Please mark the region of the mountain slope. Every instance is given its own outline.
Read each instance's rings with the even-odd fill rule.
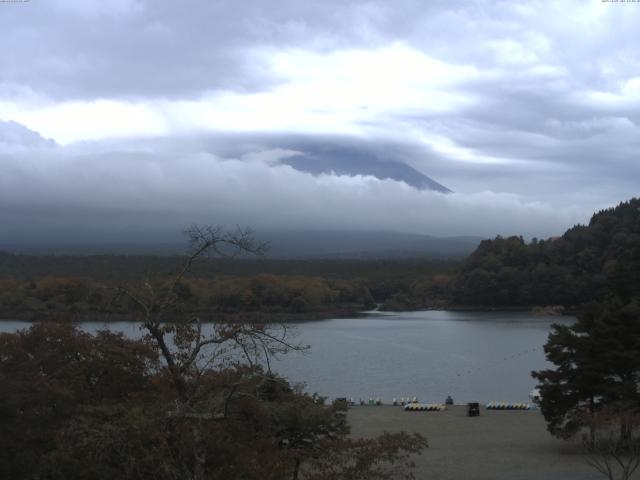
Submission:
[[[332,173],[351,176],[362,175],[369,175],[381,179],[390,179],[403,182],[415,188],[422,190],[431,190],[449,194],[451,190],[418,171],[405,163],[374,158],[364,152],[356,151],[328,151],[321,154],[298,155],[281,160],[281,163],[288,165],[297,170],[310,173],[315,175]]]
[[[0,120],[0,145],[18,147],[43,148],[48,148],[56,146],[56,143],[51,139],[45,138],[35,131],[29,129],[23,125],[14,121],[4,121]]]

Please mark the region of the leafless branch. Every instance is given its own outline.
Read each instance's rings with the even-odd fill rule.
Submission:
[[[590,435],[583,435],[584,458],[586,463],[611,480],[628,480],[640,466],[640,414],[626,408],[621,409],[613,407],[609,407],[589,415],[585,419],[585,424],[589,427]]]

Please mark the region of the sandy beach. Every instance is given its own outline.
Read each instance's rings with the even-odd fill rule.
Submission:
[[[605,478],[585,463],[580,453],[580,445],[555,439],[546,431],[544,419],[538,410],[524,411],[498,411],[481,409],[480,417],[466,417],[466,406],[453,406],[442,412],[407,412],[400,407],[384,406],[356,406],[349,409],[349,419],[353,436],[364,437],[374,436],[385,432],[403,431],[420,433],[428,439],[429,448],[415,458],[417,479],[452,480],[594,480]]]

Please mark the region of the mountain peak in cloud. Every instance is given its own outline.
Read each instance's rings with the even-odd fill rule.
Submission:
[[[37,132],[32,130],[17,122],[11,120],[7,121],[0,120],[0,145],[7,145],[12,147],[45,148],[55,147],[57,145],[54,140],[45,138]]]
[[[353,151],[331,151],[327,152],[304,155],[299,155],[282,159],[281,163],[288,165],[297,170],[317,175],[322,174],[332,174],[352,176],[361,175],[367,175],[382,179],[390,179],[403,182],[419,190],[430,190],[445,193],[451,193],[451,190],[435,181],[407,164],[397,161],[375,158],[363,152]]]

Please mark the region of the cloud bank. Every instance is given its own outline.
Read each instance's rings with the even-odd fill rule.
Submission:
[[[401,0],[394,2],[370,0],[312,2],[244,0],[178,2],[165,0],[45,0],[0,5],[0,27],[6,48],[0,60],[0,194],[4,236],[78,228],[182,225],[195,221],[250,224],[256,227],[372,228],[444,235],[516,233],[539,236],[559,233],[575,222],[587,220],[591,212],[638,194],[640,135],[640,44],[636,41],[640,7],[630,2],[523,2],[471,0],[460,2]],[[405,184],[366,176],[308,175],[278,164],[285,152],[312,153],[350,149],[377,158],[403,162],[456,192],[448,196],[414,190]]]
[[[79,226],[106,234],[134,232],[147,228],[151,230],[180,231],[191,223],[220,223],[230,226],[238,224],[264,230],[292,229],[385,230],[440,235],[468,235],[520,234],[538,236],[557,234],[573,222],[585,220],[582,212],[575,209],[558,209],[548,204],[528,202],[512,194],[499,194],[487,191],[470,194],[446,194],[415,189],[402,182],[365,176],[309,175],[276,162],[289,153],[281,151],[267,151],[241,158],[222,158],[206,153],[191,153],[178,156],[153,153],[107,153],[96,155],[54,154],[2,157],[3,174],[0,180],[0,201],[3,205],[1,227],[5,240],[20,237],[24,232],[43,233],[36,226],[69,226],[70,235],[55,240],[73,240],[73,233]],[[25,237],[28,243],[39,239]]]

